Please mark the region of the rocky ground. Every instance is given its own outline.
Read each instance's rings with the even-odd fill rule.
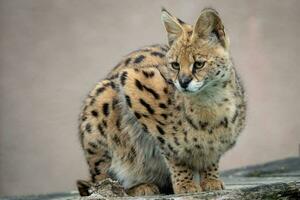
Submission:
[[[71,192],[43,195],[38,195],[15,197],[0,197],[0,200],[35,200],[39,199],[52,200],[82,200],[95,199],[108,200],[112,199],[131,200],[139,199],[156,200],[176,200],[203,199],[207,200],[214,199],[227,199],[225,200],[234,199],[282,199],[296,199],[300,200],[300,157],[295,157],[271,162],[259,165],[251,166],[225,171],[221,174],[226,186],[226,190],[214,192],[205,192],[192,194],[172,195],[166,196],[136,197],[116,197],[123,193],[118,187],[114,187],[114,183],[107,180],[90,188],[93,192],[91,196],[83,198],[78,196],[78,192]]]

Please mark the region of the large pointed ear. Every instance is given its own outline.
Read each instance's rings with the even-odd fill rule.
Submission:
[[[229,49],[229,39],[226,34],[224,28],[223,24],[219,15],[217,11],[213,9],[209,8],[207,8],[202,11],[197,21],[193,31],[195,39],[213,40],[211,41],[216,42],[217,42],[221,44],[225,49]]]
[[[161,15],[161,19],[163,23],[168,34],[168,38],[169,46],[171,46],[174,41],[183,33],[183,31],[182,27],[176,17],[172,16],[166,9],[162,8]]]

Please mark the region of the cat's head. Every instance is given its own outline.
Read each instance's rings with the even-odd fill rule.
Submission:
[[[225,82],[229,77],[230,71],[232,64],[229,51],[229,39],[225,32],[223,24],[219,15],[214,9],[207,8],[202,11],[195,25],[194,26],[187,24],[181,20],[173,16],[166,10],[162,8],[161,19],[167,32],[169,46],[170,48],[167,54],[167,70],[168,76],[173,82],[178,90],[187,93],[198,93],[208,86],[215,85],[219,82]]]

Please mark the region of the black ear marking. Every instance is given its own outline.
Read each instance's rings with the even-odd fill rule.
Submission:
[[[211,36],[215,36],[219,39],[217,40],[220,40],[220,36],[217,30],[215,29],[213,29],[211,33],[213,35]]]
[[[169,14],[170,16],[171,14],[165,9],[166,8],[162,6],[161,8],[161,12],[165,12]]]
[[[185,22],[178,18],[177,17],[178,22],[182,25],[187,24]]]

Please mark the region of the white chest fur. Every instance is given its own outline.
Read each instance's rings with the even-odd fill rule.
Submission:
[[[189,163],[194,169],[201,169],[219,160],[222,154],[224,153],[234,144],[238,134],[235,127],[235,123],[232,123],[232,119],[234,118],[237,111],[237,101],[233,90],[229,88],[225,90],[221,88],[212,88],[211,90],[207,90],[197,96],[185,96],[182,98],[183,110],[181,113],[179,118],[183,118],[183,130],[179,130],[181,135],[182,144],[178,149],[178,158],[184,160],[184,162]]]

